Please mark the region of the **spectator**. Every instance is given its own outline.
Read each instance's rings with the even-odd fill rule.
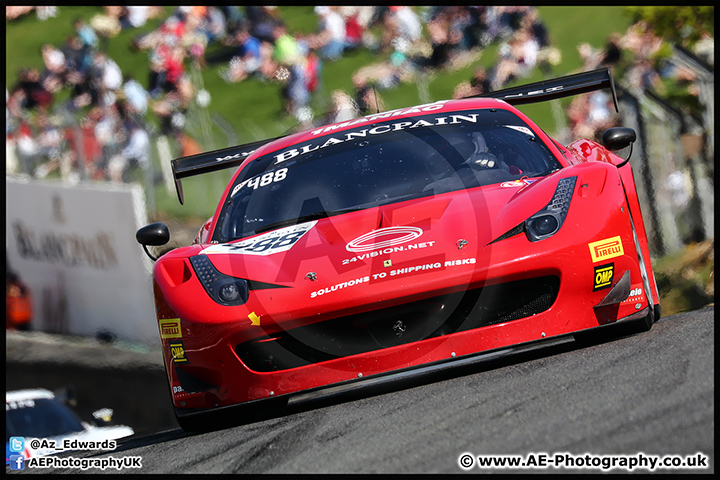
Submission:
[[[37,18],[42,21],[49,19],[47,18],[52,18],[57,17],[58,13],[58,7],[54,6],[37,6],[36,9]]]
[[[145,6],[135,5],[129,5],[125,7],[126,13],[127,28],[138,28],[144,26],[150,18],[156,18],[163,11],[158,7]]]
[[[500,54],[500,60],[491,73],[491,89],[496,90],[501,88],[508,82],[516,78],[523,78],[529,75],[536,64],[539,45],[529,29],[521,29],[516,32],[507,44],[501,45]]]
[[[468,34],[472,23],[472,18],[467,7],[459,6],[452,6],[450,7],[446,7],[448,16],[448,30],[458,49],[462,51],[469,49],[473,41]]]
[[[247,23],[247,18],[244,12],[240,10],[240,7],[236,6],[221,5],[217,7],[224,16],[227,27],[227,32],[234,32],[240,28]]]
[[[499,15],[500,30],[499,34],[501,38],[508,38],[512,37],[514,33],[521,29],[523,19],[533,7],[525,6],[500,6],[496,8]]]
[[[446,9],[440,9],[437,13],[426,25],[432,48],[432,53],[428,62],[428,66],[432,69],[437,69],[445,67],[450,61],[456,48],[461,40],[461,33],[450,28],[450,17]]]
[[[306,113],[304,109],[308,106],[310,93],[307,88],[308,84],[304,62],[299,61],[287,66],[288,73],[287,82],[282,90],[282,96],[284,100],[286,111],[299,119]]]
[[[58,92],[63,87],[66,68],[65,56],[62,51],[49,44],[46,44],[41,47],[43,61],[45,66],[42,82],[45,89],[53,94]]]
[[[617,33],[612,33],[608,38],[602,55],[599,64],[602,67],[611,67],[617,65],[622,59],[622,51],[619,44],[620,44],[621,35]]]
[[[36,163],[38,163],[39,148],[34,138],[32,129],[29,122],[26,120],[21,118],[18,124],[17,131],[17,148],[19,156],[20,170],[23,173],[30,175],[34,173]]]
[[[161,135],[176,136],[178,132],[182,131],[185,123],[185,112],[188,106],[186,98],[176,91],[172,91],[163,96],[152,104],[152,111],[158,118],[160,122],[160,127]]]
[[[267,6],[247,6],[245,10],[250,26],[250,33],[261,41],[265,41],[271,43],[275,42],[274,30],[276,25],[281,22],[277,16],[277,11],[275,7]]]
[[[390,11],[387,17],[387,22],[393,34],[394,38],[402,38],[412,45],[420,40],[422,32],[422,26],[418,17],[410,7],[406,6],[396,6],[390,7]]]
[[[53,103],[54,99],[53,94],[46,89],[42,84],[40,80],[40,73],[38,69],[32,68],[21,70],[19,77],[19,82],[17,86],[19,103],[20,107],[27,109],[35,109],[33,108],[47,109]]]
[[[36,8],[33,6],[6,6],[6,20],[14,20],[28,14]]]
[[[693,49],[695,54],[704,61],[710,65],[714,65],[714,37],[708,32],[703,32],[701,35],[701,39],[697,42]]]
[[[359,113],[354,101],[348,94],[341,90],[334,90],[331,96],[331,109],[325,123],[337,123],[346,121],[358,117]]]
[[[583,64],[583,68],[588,71],[603,67],[610,67],[617,64],[622,59],[622,51],[619,44],[621,38],[619,34],[615,33],[608,36],[604,49],[594,49],[589,43],[582,43],[578,45],[577,49]]]
[[[186,55],[185,49],[180,45],[176,44],[164,52],[165,83],[165,90],[177,90],[180,85],[180,81],[184,74],[185,70],[184,62]]]
[[[457,99],[476,96],[487,93],[491,91],[489,79],[485,68],[481,66],[476,68],[470,81],[461,82],[455,89],[453,96],[454,99]]]
[[[276,24],[273,33],[274,37],[273,46],[273,59],[277,64],[286,66],[298,62],[300,54],[297,43],[294,37],[287,32],[287,27],[283,24]]]
[[[202,20],[200,27],[208,43],[220,41],[225,38],[228,32],[227,27],[227,22],[225,17],[221,10],[218,7],[212,6],[207,8],[206,12]]]
[[[88,47],[84,45],[83,41],[77,36],[73,36],[68,39],[62,50],[65,57],[66,73],[65,82],[75,89],[84,82],[85,75],[93,60],[92,50]]]
[[[366,76],[362,75],[362,72],[356,72],[353,76],[353,83],[355,87],[354,98],[355,105],[360,115],[364,116],[374,113],[378,113],[385,110],[385,106],[384,102]]]
[[[412,74],[410,63],[405,55],[395,50],[391,55],[389,60],[365,66],[359,69],[355,74],[354,78],[358,78],[358,83],[366,85],[375,85],[381,89],[387,89],[392,88],[404,80],[408,82]]]
[[[84,46],[95,50],[98,46],[98,38],[96,33],[94,29],[81,17],[77,17],[74,22],[74,28],[77,35],[83,43]]]
[[[158,99],[164,91],[170,90],[167,86],[165,65],[163,59],[158,55],[154,54],[150,56],[150,69],[148,81],[149,85],[148,88],[151,98]]]
[[[484,27],[480,37],[480,41],[481,45],[486,46],[500,37],[502,28],[500,20],[500,10],[502,7],[487,6],[480,16],[483,27]]]
[[[614,109],[612,97],[603,91],[597,91],[583,95],[579,95],[574,97],[568,109],[568,117],[570,121],[571,132],[574,138],[585,138],[600,142],[602,134],[606,129],[618,124]]]
[[[662,39],[654,35],[651,26],[644,21],[640,21],[629,27],[625,35],[619,39],[619,44],[621,48],[626,48],[633,52],[635,56],[641,59],[650,59],[658,52],[662,45]]]
[[[203,69],[206,63],[204,56],[209,40],[208,38],[209,34],[207,30],[206,18],[208,10],[204,7],[192,7],[185,15],[185,27],[184,32],[180,40],[180,46],[183,50],[183,58],[188,53],[195,64]]]
[[[128,111],[132,114],[142,116],[147,112],[149,97],[148,92],[143,88],[141,84],[134,79],[131,75],[125,75],[122,89],[124,98],[126,99]]]
[[[261,48],[261,42],[250,34],[249,29],[245,26],[241,26],[234,36],[237,46],[235,54],[229,63],[228,68],[220,71],[221,77],[231,83],[239,82],[258,71],[263,63],[263,51]]]
[[[6,271],[6,329],[27,331],[32,330],[33,309],[31,292],[28,286],[20,279],[19,275],[8,268]]]
[[[116,93],[122,86],[122,73],[118,65],[103,52],[97,52],[94,58],[95,66],[99,75],[99,101],[100,106],[108,106],[114,104],[116,100]]]
[[[97,138],[95,131],[95,126],[101,115],[100,109],[96,107],[90,111],[88,115],[80,121],[80,129],[74,128],[66,128],[64,133],[68,146],[68,155],[63,157],[61,165],[61,175],[63,179],[79,180],[81,175],[92,180],[104,180],[105,176],[102,169],[103,159],[102,147]]]
[[[117,183],[121,183],[128,180],[127,175],[131,169],[138,167],[146,171],[149,169],[150,163],[149,157],[150,139],[146,130],[138,123],[133,121],[127,126],[128,136],[127,141],[119,155],[113,156],[108,163],[107,171],[110,181]]]
[[[634,62],[628,69],[625,74],[626,82],[633,88],[639,90],[654,90],[658,92],[664,92],[664,88],[659,74],[655,69],[652,62],[648,59],[642,59]]]
[[[528,29],[537,42],[540,49],[550,46],[550,41],[549,34],[545,25],[540,19],[537,8],[531,8],[526,11],[525,17],[521,21],[520,29]]]
[[[320,32],[314,38],[314,47],[323,59],[335,61],[342,57],[346,44],[346,30],[345,21],[336,10],[334,7],[322,6],[316,6],[315,13],[320,17]]]
[[[110,38],[116,37],[122,29],[122,26],[120,22],[120,16],[122,15],[123,7],[117,6],[106,6],[104,13],[94,15],[90,20],[90,24],[94,31],[106,42]]]
[[[50,121],[46,113],[41,113],[37,118],[37,123],[39,131],[37,138],[37,142],[39,149],[39,154],[45,162],[38,166],[33,173],[36,178],[45,178],[49,172],[59,169],[60,163],[60,159],[64,137],[62,133],[54,121]]]
[[[344,19],[345,25],[345,49],[352,50],[350,49],[355,49],[363,45],[363,39],[365,32],[365,27],[361,24],[360,13],[352,9]]]

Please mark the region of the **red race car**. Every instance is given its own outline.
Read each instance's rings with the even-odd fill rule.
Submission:
[[[603,145],[582,139],[563,147],[512,105],[547,100],[609,87],[617,104],[611,70],[602,69],[458,100],[448,100],[375,114],[274,139],[173,160],[173,170],[179,198],[183,203],[181,178],[239,165],[213,216],[202,226],[193,244],[164,253],[154,265],[154,291],[159,330],[177,420],[184,429],[202,428],[214,412],[240,404],[283,403],[293,394],[388,379],[491,357],[562,338],[589,338],[625,324],[623,331],[647,331],[660,316],[659,299],[631,166],[614,152],[630,150],[637,136],[631,128],[611,128],[603,134]],[[138,230],[136,239],[146,248],[168,243],[168,227],[157,222]]]

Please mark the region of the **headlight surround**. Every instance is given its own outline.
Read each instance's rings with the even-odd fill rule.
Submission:
[[[206,255],[198,255],[189,259],[198,278],[208,294],[214,301],[222,305],[231,306],[241,305],[247,302],[249,291],[248,282],[244,279],[228,276],[221,273],[214,267]]]
[[[547,206],[530,217],[525,222],[525,231],[528,239],[533,242],[539,241],[550,237],[559,231],[567,214],[577,178],[576,176],[563,178],[559,181],[552,199]]]

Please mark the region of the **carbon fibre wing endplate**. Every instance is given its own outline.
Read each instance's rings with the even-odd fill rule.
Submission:
[[[238,166],[256,149],[281,137],[268,139],[232,147],[202,153],[172,160],[171,164],[173,176],[180,204],[184,204],[184,198],[181,180],[183,178],[202,174],[233,167]]]

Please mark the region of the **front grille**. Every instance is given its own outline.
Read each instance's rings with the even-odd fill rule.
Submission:
[[[558,276],[544,276],[529,279],[504,283],[431,298],[380,310],[342,317],[295,328],[245,342],[236,346],[235,352],[250,369],[261,372],[278,371],[406,344],[426,339],[520,319],[540,313],[548,309],[554,302],[558,292],[560,281]]]

